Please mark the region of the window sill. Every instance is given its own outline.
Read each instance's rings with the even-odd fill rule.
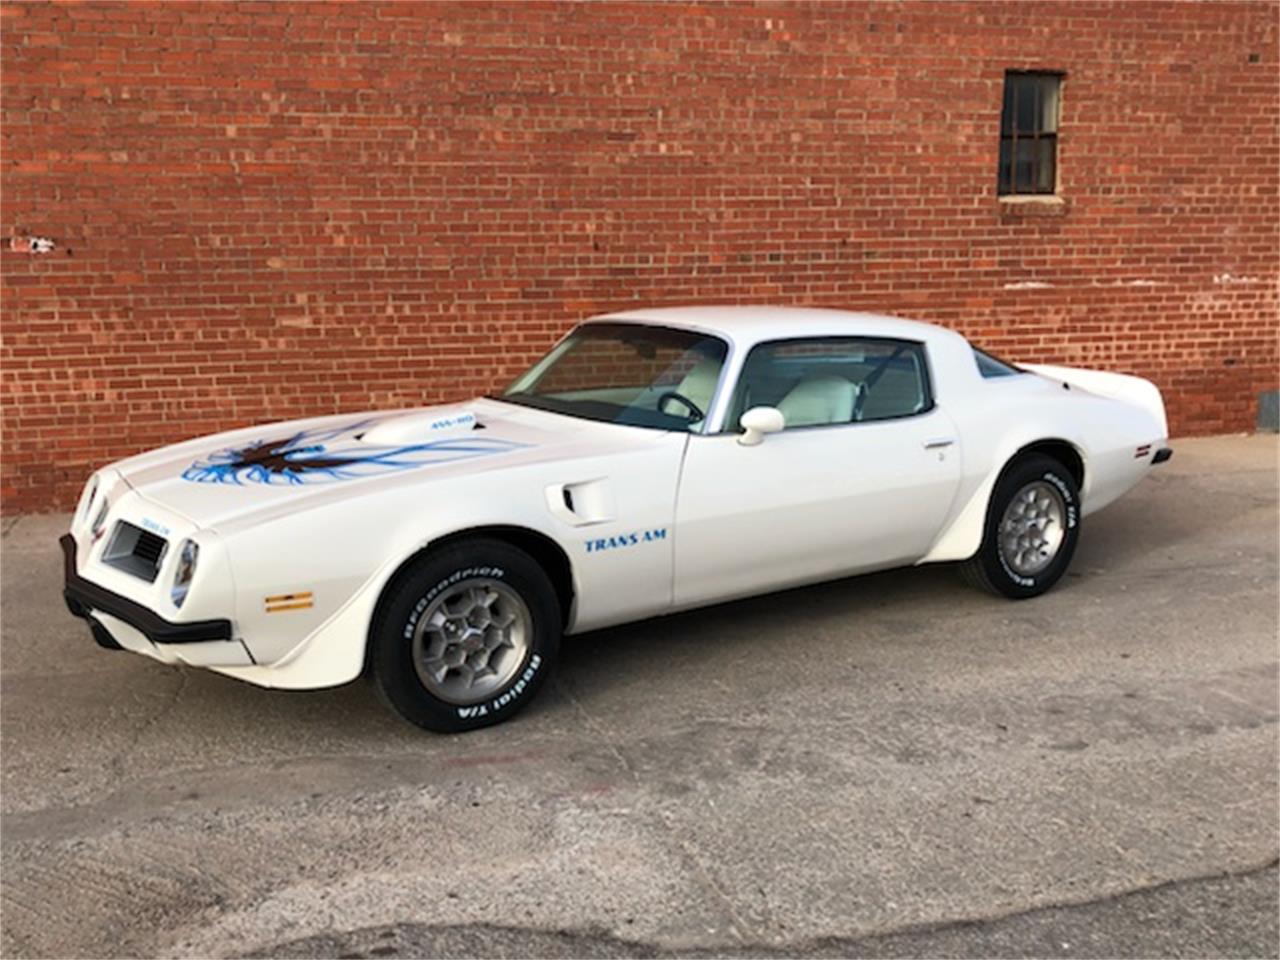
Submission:
[[[998,205],[1001,215],[1013,218],[1029,217],[1064,216],[1069,206],[1064,197],[1054,194],[998,195]]]

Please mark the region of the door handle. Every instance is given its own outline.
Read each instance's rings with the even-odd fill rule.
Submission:
[[[925,441],[923,445],[926,450],[939,449],[954,445],[954,438],[942,437],[944,438],[936,438]]]

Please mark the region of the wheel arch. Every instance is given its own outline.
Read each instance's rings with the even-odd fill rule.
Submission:
[[[543,568],[552,582],[561,611],[562,627],[567,627],[571,621],[577,592],[571,561],[562,546],[545,533],[524,526],[493,524],[465,528],[437,536],[404,558],[383,584],[368,624],[365,646],[364,673],[368,671],[373,648],[373,635],[379,624],[386,605],[409,569],[422,557],[445,546],[476,539],[490,539],[505,543],[529,555]]]
[[[992,496],[999,481],[1019,459],[1032,454],[1045,455],[1061,463],[1071,474],[1083,499],[1085,485],[1088,480],[1087,457],[1076,443],[1058,436],[1046,436],[1018,443],[1008,454],[995,458],[1000,466],[991,470],[970,495],[965,505],[946,528],[919,563],[966,560],[980,548],[985,529]]]
[[[1041,454],[1056,460],[1070,471],[1078,490],[1083,492],[1086,480],[1086,465],[1084,455],[1076,445],[1067,440],[1059,438],[1047,438],[1029,443],[1021,447],[1008,457],[997,476],[1002,476],[1020,458],[1029,454]]]

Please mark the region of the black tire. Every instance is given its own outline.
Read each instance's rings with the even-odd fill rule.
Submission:
[[[463,732],[506,721],[531,701],[557,661],[562,621],[556,593],[546,573],[530,556],[505,542],[480,538],[451,544],[425,554],[394,579],[371,632],[371,674],[380,695],[390,708],[412,724],[437,732]],[[528,646],[509,679],[475,703],[451,702],[431,693],[413,663],[413,638],[417,622],[434,599],[451,586],[476,577],[483,577],[511,588],[527,608],[532,624]]]
[[[1011,599],[1027,599],[1044,593],[1058,581],[1068,568],[1079,538],[1081,513],[1078,488],[1069,470],[1053,458],[1039,454],[1028,454],[1017,459],[1007,467],[994,488],[988,509],[982,544],[976,554],[961,565],[962,577],[972,585]],[[1027,486],[1041,481],[1050,484],[1060,494],[1064,510],[1063,537],[1052,560],[1044,568],[1033,573],[1019,573],[1012,568],[1001,547],[1000,524],[1014,497]]]

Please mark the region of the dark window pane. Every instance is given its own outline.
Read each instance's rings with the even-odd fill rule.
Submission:
[[[1038,84],[1034,83],[1034,78],[1020,77],[1017,81],[1016,106],[1016,125],[1019,135],[1033,133],[1036,129],[1036,118],[1038,95]]]
[[[1019,140],[1016,145],[1014,168],[1014,179],[1015,193],[1026,193],[1033,192],[1033,165],[1035,141],[1029,140]]]
[[[1038,128],[1039,132],[1056,133],[1058,121],[1058,104],[1059,78],[1055,76],[1038,77],[1040,90],[1039,102],[1040,106],[1038,121]]]
[[[1011,162],[1012,140],[1002,139],[1000,146],[998,182],[998,189],[1001,194],[1012,192],[1012,171]]]
[[[1055,175],[1054,171],[1056,138],[1052,137],[1047,137],[1035,142],[1038,153],[1036,160],[1036,175],[1035,190],[1040,193],[1053,193],[1055,186]]]

